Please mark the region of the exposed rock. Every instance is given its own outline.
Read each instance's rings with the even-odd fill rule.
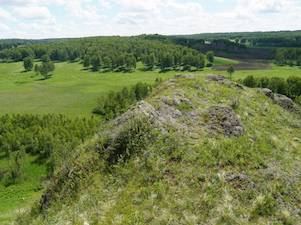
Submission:
[[[192,106],[192,104],[190,100],[187,98],[183,96],[185,95],[179,94],[175,94],[173,98],[172,99],[166,96],[164,96],[162,97],[162,101],[163,103],[168,105],[171,106],[178,106],[183,103],[187,104],[191,106]]]
[[[166,97],[168,96],[163,96],[162,98],[162,102],[165,104],[170,105],[174,104],[173,103],[171,99],[172,98]]]
[[[261,93],[265,94],[268,97],[274,101],[274,103],[278,104],[279,105],[283,108],[291,112],[299,112],[300,110],[297,105],[293,102],[293,100],[288,97],[284,95],[278,94],[273,93],[272,90],[271,90],[267,88],[262,88],[264,89],[259,89]]]
[[[207,112],[209,121],[207,123],[207,128],[214,131],[223,133],[224,135],[229,137],[232,136],[240,136],[244,134],[244,129],[238,117],[232,109],[228,107],[218,106],[214,106],[210,108],[209,108]]]
[[[182,112],[177,109],[171,105],[164,103],[167,101],[168,103],[168,97],[162,99],[162,103],[160,105],[159,109],[157,110],[150,104],[145,101],[140,101],[133,107],[125,113],[113,121],[113,127],[115,127],[114,131],[109,131],[118,135],[120,128],[127,122],[134,118],[141,117],[147,117],[153,126],[158,129],[165,134],[167,127],[172,126],[178,129],[187,129],[186,125],[178,122],[177,119],[182,116]]]
[[[264,89],[260,89],[261,92],[268,97],[272,99],[274,99],[274,95],[272,91],[271,90],[267,88],[262,88]]]
[[[207,77],[207,80],[214,81],[221,81],[225,80],[225,77],[220,75],[219,75],[209,74],[211,75],[207,75],[206,79]]]
[[[293,101],[293,100],[284,95],[278,94],[274,94],[274,102],[282,107],[287,110],[292,112],[296,112],[298,110],[296,105]]]
[[[167,119],[167,117],[170,121],[172,117],[174,119],[181,117],[179,116],[182,116],[181,110],[180,112],[179,110],[174,108],[169,105],[165,104],[161,104],[160,109],[159,107],[159,112],[161,116]]]
[[[245,89],[245,86],[241,84],[237,83],[234,83],[236,87],[241,89]]]
[[[180,94],[178,94],[173,97],[173,101],[174,105],[178,106],[179,105],[183,103],[187,104],[191,106],[192,105],[191,101],[187,98]]]
[[[248,188],[255,188],[255,183],[251,181],[251,180],[247,175],[240,173],[236,174],[232,173],[228,174],[226,174],[224,178],[225,178],[225,182],[230,183],[236,188],[244,190]]]
[[[221,84],[225,85],[229,87],[233,87],[241,89],[246,89],[244,88],[246,87],[241,84],[237,83],[225,78],[224,76],[211,74],[206,76],[207,80],[211,81],[215,81]]]
[[[119,125],[123,124],[133,118],[140,116],[144,116],[150,119],[150,121],[157,124],[157,125],[161,125],[162,121],[164,124],[164,118],[161,117],[159,112],[150,104],[144,101],[140,101],[133,107],[125,113],[119,117],[114,120],[115,125]]]
[[[180,78],[193,79],[195,78],[195,75],[189,74],[178,74],[174,77],[176,78]]]

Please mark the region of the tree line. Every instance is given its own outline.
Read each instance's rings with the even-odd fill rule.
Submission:
[[[143,37],[100,37],[76,39],[69,39],[43,44],[37,44],[22,46],[6,49],[0,51],[0,57],[1,61],[22,61],[32,59],[41,60],[46,57],[55,62],[76,61],[81,61],[85,69],[90,69],[94,71],[131,71],[135,69],[138,62],[142,62],[146,69],[150,70],[156,68],[163,70],[176,69],[200,69],[204,67],[206,63],[206,56],[198,51],[187,47],[168,42],[164,42],[157,40],[149,40]]]
[[[301,66],[301,49],[297,48],[282,48],[277,50],[275,58],[276,64],[281,65],[297,66]]]
[[[74,148],[91,136],[98,130],[98,120],[94,118],[79,118],[71,119],[61,115],[50,115],[4,115],[0,117],[0,156],[11,161],[13,165],[8,170],[0,171],[0,181],[2,177],[5,184],[8,185],[13,184],[23,177],[22,165],[27,154],[37,156],[36,163],[44,163],[47,165],[48,175],[50,176],[63,162],[72,152]]]

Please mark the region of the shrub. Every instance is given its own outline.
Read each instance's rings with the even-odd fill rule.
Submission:
[[[22,164],[22,158],[19,154],[24,151],[25,153],[37,156],[37,162],[46,163],[50,174],[54,171],[56,167],[63,163],[64,159],[68,158],[68,154],[72,154],[73,148],[84,141],[88,137],[95,133],[98,125],[94,118],[88,119],[84,118],[84,119],[77,118],[71,119],[61,115],[47,115],[42,116],[32,115],[8,115],[0,116],[0,154],[13,159],[9,177],[13,178],[19,174],[20,167],[19,162]],[[65,156],[64,158],[56,157],[57,154]]]
[[[300,77],[296,77],[292,76],[294,77],[290,77],[287,79],[288,91],[289,95],[294,98],[298,97],[296,96],[301,96],[301,79]]]
[[[32,70],[33,66],[33,58],[31,57],[26,57],[25,59],[24,57],[23,64],[25,71],[29,71]]]
[[[144,149],[156,136],[154,131],[152,128],[150,121],[146,118],[135,118],[127,123],[123,128],[117,137],[111,145],[108,160],[111,163],[116,163],[119,159],[125,160],[129,158],[133,155]]]
[[[252,76],[248,76],[240,82],[249,87],[253,87],[268,88],[272,90],[272,91],[276,93],[285,95],[293,99],[296,103],[300,103],[301,89],[301,78],[294,76],[289,77],[287,80],[283,79],[284,78],[274,77],[270,78],[266,77],[255,78]]]
[[[273,77],[269,80],[269,84],[268,88],[272,90],[273,92],[285,95],[288,95],[288,86],[286,80],[282,78],[277,77]]]
[[[260,77],[257,83],[258,86],[262,88],[266,88],[270,85],[269,84],[270,79],[266,77]]]
[[[24,147],[23,149],[18,151],[11,155],[10,163],[9,168],[4,179],[4,184],[5,186],[9,186],[16,183],[22,179],[23,171],[24,158],[25,154]]]
[[[257,84],[255,78],[252,76],[248,76],[243,80],[243,84],[248,87],[252,87],[250,88],[256,87]]]
[[[128,107],[132,104],[143,99],[148,96],[152,89],[152,86],[145,83],[138,82],[136,85],[129,89],[125,87],[121,91],[117,92],[110,92],[106,97],[102,97],[98,99],[98,101],[97,106],[93,109],[93,113],[101,115],[104,119],[108,120],[112,119],[116,117],[127,110]]]

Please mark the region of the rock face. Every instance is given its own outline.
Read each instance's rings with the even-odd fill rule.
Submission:
[[[284,95],[278,94],[274,94],[270,89],[264,88],[259,90],[268,97],[272,99],[274,102],[275,103],[279,105],[283,108],[291,112],[299,112],[299,110],[297,106],[293,101],[293,100]]]
[[[207,127],[208,129],[219,133],[223,133],[226,137],[236,136],[236,137],[240,136],[244,134],[244,129],[238,117],[232,109],[228,107],[218,106],[213,106],[208,109],[207,113],[209,121],[207,123]]]
[[[206,79],[210,81],[214,81],[228,86],[229,87],[233,87],[241,89],[245,89],[245,86],[244,86],[240,84],[227,79],[224,76],[211,74],[209,75],[207,75]]]
[[[239,174],[233,173],[228,173],[230,174],[226,174],[224,178],[225,180],[225,182],[232,184],[235,188],[239,189],[244,190],[257,187],[256,186],[255,183],[251,181],[251,179],[246,175],[242,173],[237,173]]]
[[[267,88],[263,88],[262,90],[261,88],[261,92],[267,96],[268,97],[272,99],[274,99],[274,95],[272,91],[271,90]]]
[[[214,81],[224,81],[225,79],[225,77],[220,75],[219,75],[209,74],[211,75],[207,75],[206,79],[207,77],[207,80]]]
[[[293,112],[297,111],[297,107],[293,101],[291,100],[293,99],[291,99],[286,96],[278,94],[274,94],[274,102],[276,103],[285,109],[289,111]]]
[[[178,74],[174,77],[176,78],[180,78],[193,79],[195,78],[195,75],[191,74]]]

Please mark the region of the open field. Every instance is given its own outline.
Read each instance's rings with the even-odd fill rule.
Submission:
[[[215,66],[232,65],[240,64],[239,63],[239,61],[231,59],[221,57],[217,57],[216,55],[214,63]]]
[[[90,115],[98,97],[107,94],[109,91],[118,90],[125,86],[131,86],[140,81],[147,82],[153,82],[158,77],[165,79],[170,78],[177,74],[186,72],[180,72],[174,71],[163,73],[156,71],[151,71],[145,72],[138,70],[132,73],[97,73],[83,70],[79,63],[57,63],[53,77],[47,80],[40,80],[40,76],[36,76],[34,72],[23,72],[22,63],[0,63],[0,114],[11,113],[63,113],[72,116]],[[242,78],[249,75],[260,76],[278,76],[286,78],[293,75],[297,76],[301,76],[301,69],[294,67],[284,67],[272,66],[268,69],[250,70],[239,70],[233,75],[234,79]],[[203,71],[196,72],[199,74],[218,73],[218,74],[227,75],[226,71],[216,71],[207,68]],[[219,57],[217,60],[221,62]],[[224,63],[226,59],[222,59]],[[226,61],[232,61],[227,59]]]
[[[53,76],[47,80],[41,80],[32,72],[23,73],[22,63],[10,63],[8,64],[0,64],[0,102],[1,106],[0,113],[65,113],[69,115],[85,115],[90,114],[96,103],[96,99],[100,96],[114,90],[118,90],[125,86],[131,86],[140,81],[147,82],[154,82],[157,77],[166,78],[170,78],[179,72],[169,72],[165,73],[151,72],[119,73],[97,73],[82,70],[82,65],[75,63],[60,63],[56,64],[56,69]]]
[[[237,70],[266,70],[271,69],[271,64],[262,61],[254,60],[249,60],[239,61],[231,60],[234,62],[229,61],[227,64],[227,61],[221,61],[225,63],[217,64],[214,67],[214,69],[220,71],[227,70],[228,66],[232,64],[236,71]],[[234,63],[235,62],[237,63]]]

